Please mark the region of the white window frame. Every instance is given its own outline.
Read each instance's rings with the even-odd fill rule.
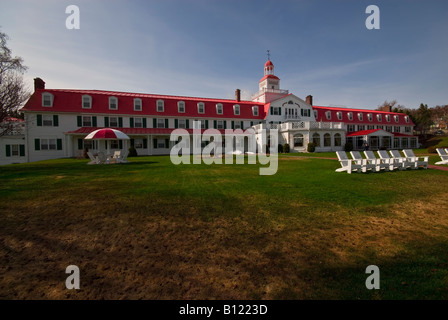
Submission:
[[[388,113],[386,116],[385,114],[386,121],[389,122],[390,122],[390,116]]]
[[[201,102],[199,102],[198,104],[197,102],[198,112],[200,114],[204,114],[205,112],[205,103]]]
[[[370,112],[369,114],[368,112],[367,117],[370,122],[373,121],[373,116]]]
[[[43,94],[42,92],[42,107],[53,107],[53,104],[54,98],[53,94],[52,94],[48,92],[44,92]],[[44,103],[47,101],[50,103],[48,104]]]
[[[169,148],[169,146],[166,146],[165,141],[165,139],[157,139],[157,148],[164,149]]]
[[[342,119],[342,112],[338,111],[340,112],[337,112],[337,119],[341,121]]]
[[[138,139],[134,139],[134,148],[139,149],[143,149],[144,147],[143,138],[136,138]]]
[[[406,123],[409,123],[409,118],[410,120],[409,116],[405,116],[404,118],[405,118]]]
[[[57,150],[57,139],[53,138],[43,138],[45,139],[40,139],[40,150],[47,151],[52,151]],[[54,144],[51,143],[54,142]],[[45,148],[43,147],[46,146]]]
[[[382,122],[382,115],[381,114],[377,114],[377,120],[380,122]]]
[[[142,111],[142,99],[138,98],[134,98],[134,111]]]
[[[253,106],[252,109],[253,116],[258,116],[259,114],[258,106]]]
[[[19,144],[11,144],[10,146],[11,150],[10,153],[11,151],[10,155],[13,157],[20,157],[20,149]],[[15,148],[17,148],[16,150],[17,154],[15,154]]]
[[[143,118],[141,117],[134,117],[134,128],[143,128]]]
[[[165,128],[165,119],[161,118],[157,118],[157,123],[156,121],[157,128]],[[160,125],[161,123],[161,127]]]
[[[110,96],[109,99],[109,110],[118,110],[118,98],[114,96]],[[115,107],[112,107],[113,104],[115,104]]]
[[[160,99],[158,101],[157,99],[156,106],[156,111],[159,112],[164,112],[164,100]]]
[[[399,121],[399,116],[398,115],[394,115],[394,119],[397,124]]]
[[[116,128],[119,126],[119,122],[118,117],[109,117],[109,127]],[[113,119],[116,119],[114,122]],[[113,125],[114,124],[116,125]]]
[[[363,121],[363,113],[358,113],[358,119],[359,121]]]
[[[93,120],[92,116],[84,116],[86,115],[82,116],[82,127],[92,127],[93,125]],[[85,118],[90,118],[90,125],[86,125]]]
[[[92,107],[92,97],[89,95],[83,95],[82,98],[82,109],[91,109]],[[86,105],[87,103],[87,107]]]
[[[225,120],[217,120],[216,126],[217,128],[215,129],[225,129],[224,121],[227,121]],[[221,127],[220,125],[221,122]]]
[[[53,125],[53,115],[44,114],[43,116],[42,114],[42,126],[47,126],[52,127]]]
[[[178,101],[177,106],[178,104],[178,113],[184,113],[186,112],[186,108],[185,103],[184,101]]]
[[[272,115],[280,115],[280,107],[271,107],[273,108],[272,111]]]
[[[178,119],[178,128],[186,129],[186,119]]]
[[[327,120],[331,120],[331,111],[327,111],[325,112],[326,118]]]
[[[240,105],[236,104],[234,106],[233,104],[234,115],[240,115]]]
[[[352,112],[348,112],[347,115],[348,118],[351,122],[353,119],[353,113]]]
[[[223,113],[223,104],[219,103],[217,104],[216,105],[216,113],[222,115]]]
[[[401,126],[394,126],[394,132],[397,133],[401,133]]]

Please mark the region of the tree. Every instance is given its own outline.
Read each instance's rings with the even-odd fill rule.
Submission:
[[[422,134],[426,135],[430,128],[433,123],[431,114],[432,112],[430,108],[429,108],[427,104],[425,106],[422,102],[417,110],[416,121],[416,129],[422,133],[420,134]]]
[[[7,40],[10,38],[4,33],[0,31],[0,124],[7,116],[17,115],[18,109],[29,97],[30,93],[25,86],[22,75],[27,69],[27,67],[23,65],[23,59],[17,56],[13,57],[12,52],[7,46]]]
[[[382,105],[378,106],[379,107],[375,110],[382,111],[389,111],[385,109],[390,107],[390,111],[392,112],[403,113],[406,108],[404,106],[397,103],[397,100],[393,99],[395,100],[389,101],[385,100]]]

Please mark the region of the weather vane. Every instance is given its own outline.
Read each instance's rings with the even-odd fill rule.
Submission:
[[[269,59],[270,61],[270,50],[267,50],[268,61]]]

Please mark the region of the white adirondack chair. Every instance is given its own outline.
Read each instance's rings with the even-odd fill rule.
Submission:
[[[381,161],[382,161],[388,165],[389,165],[389,170],[391,170],[391,171],[396,169],[403,170],[405,169],[402,162],[401,163],[398,159],[392,158],[390,157],[386,150],[381,150],[377,151],[379,156],[380,156]]]
[[[364,151],[364,154],[367,160],[370,161],[376,165],[375,170],[378,172],[384,169],[385,171],[390,170],[390,166],[389,163],[387,163],[380,158],[376,158],[376,157],[373,151]]]
[[[397,159],[394,161],[397,161],[401,163],[404,169],[409,168],[415,169],[417,168],[414,161],[402,156],[398,150],[391,150],[389,151],[392,157],[392,158]]]
[[[436,150],[441,159],[442,160],[435,163],[437,165],[442,164],[448,164],[448,154],[447,149],[437,148]]]
[[[427,156],[421,157],[417,157],[414,153],[412,149],[404,149],[403,152],[407,158],[414,162],[415,164],[415,166],[416,170],[419,166],[423,166],[424,170],[428,168],[428,161],[429,157]]]
[[[108,164],[109,162],[109,161],[105,153],[103,152],[99,152],[98,155],[99,163],[102,164]]]
[[[335,170],[336,172],[340,172],[347,171],[350,175],[352,171],[362,172],[361,171],[365,172],[365,167],[362,167],[362,166],[355,163],[354,164],[354,160],[348,158],[346,153],[343,151],[336,151],[337,156],[341,165],[341,168]]]
[[[353,159],[355,160],[356,164],[363,166],[366,170],[365,172],[370,169],[373,172],[375,172],[376,168],[376,163],[371,161],[368,159],[364,159],[361,155],[359,151],[351,151],[350,153]]]
[[[99,164],[99,159],[96,157],[89,151],[88,153],[87,151],[87,154],[89,157],[91,161],[87,164],[90,165],[95,164]]]

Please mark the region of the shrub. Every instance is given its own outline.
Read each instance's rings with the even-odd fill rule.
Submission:
[[[435,146],[431,146],[427,148],[427,152],[430,153],[437,153],[436,149],[440,147]]]
[[[83,151],[83,158],[88,159],[89,157],[87,153],[89,151],[87,147],[85,147]]]
[[[344,148],[345,152],[349,152],[353,150],[353,144],[350,142],[348,142],[346,143]]]
[[[308,143],[307,147],[307,151],[311,153],[314,152],[315,152],[316,145],[314,143],[310,142],[311,143]]]
[[[283,145],[279,144],[278,145],[278,153],[283,153]]]
[[[283,152],[285,153],[289,153],[290,152],[290,148],[289,144],[285,144],[283,147]]]
[[[136,157],[138,156],[137,151],[135,148],[136,147],[131,147],[130,146],[129,151],[128,157]]]

